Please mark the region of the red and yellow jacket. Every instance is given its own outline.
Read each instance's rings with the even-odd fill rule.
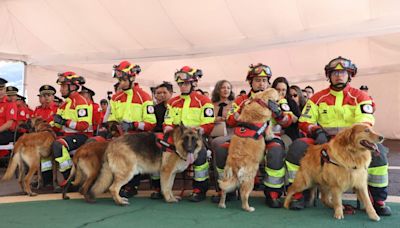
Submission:
[[[154,112],[154,107],[153,102],[149,94],[144,91],[136,84],[133,88],[125,91],[121,91],[115,94],[112,98],[110,102],[111,112],[108,121],[126,122],[133,123],[136,128],[143,131],[151,131],[155,127],[156,123],[156,118]]]
[[[93,132],[92,119],[93,111],[93,107],[90,101],[86,99],[81,95],[77,92],[72,92],[71,94],[59,108],[58,107],[57,113],[67,120],[66,124],[63,126],[61,126],[52,122],[56,128],[61,128],[61,132],[65,135],[72,135],[78,133],[82,133],[92,137]]]
[[[53,120],[53,115],[57,113],[58,105],[57,107],[56,103],[52,102],[48,106],[40,105],[42,106],[37,106],[35,110],[34,109],[33,117],[40,117],[49,123]]]
[[[341,91],[336,91],[329,88],[323,90],[317,93],[307,101],[306,105],[299,120],[299,128],[310,135],[318,128],[322,127],[329,135],[336,135],[342,128],[349,127],[356,123],[366,123],[373,125],[375,120],[373,115],[374,111],[372,99],[364,92],[348,85]]]
[[[177,96],[171,99],[168,103],[163,126],[165,132],[169,130],[167,129],[172,129],[173,126],[182,124],[188,127],[200,127],[203,134],[208,135],[210,134],[214,126],[215,117],[214,116],[214,107],[209,98],[196,92],[192,92],[188,95],[183,95]]]

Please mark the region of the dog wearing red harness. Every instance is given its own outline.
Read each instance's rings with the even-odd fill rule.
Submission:
[[[154,133],[146,132],[134,134],[126,134],[110,142],[104,155],[102,168],[98,178],[90,191],[92,201],[95,196],[104,192],[108,188],[116,204],[121,205],[126,205],[130,203],[127,198],[120,197],[119,192],[121,187],[127,183],[135,174],[150,174],[160,172],[161,190],[166,202],[176,202],[179,200],[172,194],[172,188],[176,173],[184,171],[189,165],[195,161],[203,145],[201,134],[198,130],[182,126],[177,126],[167,136],[159,137]]]
[[[238,119],[240,123],[234,130],[235,133],[232,137],[224,170],[224,176],[222,180],[219,180],[219,185],[222,190],[222,194],[219,204],[220,209],[225,207],[226,194],[235,190],[240,186],[240,193],[242,204],[242,208],[246,211],[251,212],[255,210],[254,207],[250,207],[248,201],[249,196],[254,186],[254,179],[256,175],[265,152],[265,137],[271,137],[272,133],[269,124],[272,114],[267,105],[268,100],[277,101],[279,97],[278,93],[275,89],[271,88],[261,92],[257,93],[253,99],[247,101],[244,105],[241,113]]]
[[[383,140],[383,136],[375,132],[370,125],[359,123],[343,130],[327,143],[320,145],[311,145],[302,159],[300,163],[300,168],[296,175],[294,182],[289,188],[284,204],[284,208],[289,208],[290,201],[295,193],[310,189],[314,192],[317,185],[321,192],[321,200],[326,206],[334,209],[334,218],[339,219],[344,219],[342,200],[342,193],[349,189],[353,189],[357,194],[358,199],[364,204],[367,215],[370,219],[376,221],[380,220],[369,198],[367,181],[368,175],[367,169],[371,161],[371,153],[379,153],[376,144]],[[311,194],[311,202],[316,194]]]

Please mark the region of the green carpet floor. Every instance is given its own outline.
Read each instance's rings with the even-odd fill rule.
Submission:
[[[255,212],[249,213],[241,210],[239,201],[227,203],[227,209],[219,209],[216,204],[212,204],[209,200],[199,203],[193,203],[186,201],[182,201],[176,204],[170,204],[145,198],[132,198],[129,206],[122,207],[116,206],[111,199],[101,199],[95,204],[88,204],[81,200],[74,200],[64,201],[60,200],[20,203],[0,204],[0,227],[10,228],[15,227],[109,227],[117,228],[122,227],[184,227],[188,228],[197,227],[258,227],[305,227],[309,228],[348,227],[356,228],[361,227],[384,227],[389,228],[400,227],[400,204],[390,204],[394,214],[390,217],[382,217],[380,222],[370,221],[364,211],[357,211],[355,215],[345,215],[345,220],[333,220],[333,211],[320,205],[300,211],[291,211],[283,209],[271,209],[264,205],[262,198],[251,198],[251,205],[257,208]]]

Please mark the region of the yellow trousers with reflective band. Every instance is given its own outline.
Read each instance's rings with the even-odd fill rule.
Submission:
[[[71,168],[72,166],[72,160],[68,151],[66,147],[64,146],[62,146],[62,156],[60,157],[55,159],[59,164],[59,171],[62,172],[63,172]]]
[[[198,166],[194,165],[194,180],[197,181],[204,181],[208,179],[209,178],[209,174],[208,172],[209,168],[209,164],[207,161],[203,164]]]
[[[41,172],[43,172],[47,171],[52,170],[52,162],[51,158],[42,158],[41,161]]]
[[[266,173],[263,183],[264,181],[264,185],[271,188],[279,188],[283,187],[284,183],[285,171],[285,167],[280,168],[282,169],[276,170],[269,168],[266,165],[265,169],[265,173]]]

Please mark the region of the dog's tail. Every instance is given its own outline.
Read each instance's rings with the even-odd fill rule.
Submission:
[[[111,184],[113,179],[113,175],[111,170],[106,156],[108,156],[105,154],[103,163],[100,174],[95,183],[91,189],[91,194],[95,196],[99,194],[104,193],[106,190]]]
[[[12,158],[11,159],[4,176],[3,176],[1,180],[4,181],[10,180],[13,176],[14,175],[16,170],[18,166],[21,162],[21,157],[20,153],[16,153],[18,152],[18,147],[16,147],[15,150],[15,152]]]
[[[224,177],[222,180],[218,180],[219,186],[224,192],[231,192],[235,190],[239,184],[238,179],[237,177],[233,175],[233,173],[232,168],[228,167],[226,167],[224,171]]]

